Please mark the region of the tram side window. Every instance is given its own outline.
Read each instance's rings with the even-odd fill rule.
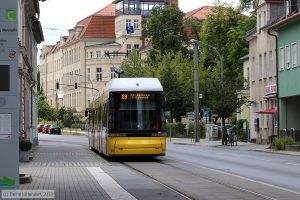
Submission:
[[[101,106],[102,108],[101,103],[99,103],[98,110],[97,124],[100,126],[101,126],[101,112],[102,114],[101,110]]]
[[[108,117],[107,119],[108,113],[108,106],[107,102],[105,102],[102,108],[102,122],[101,120],[103,129],[105,129],[106,131],[107,127],[107,123]]]

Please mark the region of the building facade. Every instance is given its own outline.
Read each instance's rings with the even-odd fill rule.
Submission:
[[[287,2],[284,6],[285,14],[284,12],[284,17],[274,23],[271,27],[271,29],[277,32],[278,36],[277,57],[278,55],[278,78],[279,110],[279,121],[280,129],[282,134],[286,133],[290,133],[298,141],[300,141],[300,81],[299,77],[300,69],[300,15],[300,1],[292,0]],[[294,136],[293,132],[296,134]]]
[[[48,103],[53,107],[59,108],[63,106],[72,109],[77,112],[81,112],[85,110],[92,101],[95,96],[103,91],[110,80],[116,77],[116,73],[124,60],[133,49],[139,50],[144,42],[141,39],[142,19],[150,14],[153,7],[159,5],[173,4],[178,6],[178,0],[158,0],[154,1],[138,0],[129,1],[117,0],[99,11],[78,22],[73,29],[69,30],[69,35],[61,38],[57,44],[53,45],[43,46],[42,52],[40,58],[41,85],[46,94]]]
[[[20,112],[20,130],[24,131],[23,137],[31,140],[31,142],[36,143],[37,141],[36,124],[37,126],[37,106],[36,108],[37,100],[37,44],[41,43],[44,39],[41,24],[39,21],[40,12],[39,5],[39,1],[35,0],[29,1],[23,0],[19,2],[19,45],[20,50],[19,59],[20,90],[21,99],[20,97],[20,103],[21,107]]]
[[[264,144],[272,142],[272,138],[278,133],[277,110],[277,85],[276,62],[276,37],[270,34],[268,30],[264,28],[267,27],[269,22],[281,16],[283,11],[282,8],[283,0],[256,0],[254,3],[254,8],[257,14],[257,24],[256,28],[247,34],[246,39],[249,43],[250,80],[249,86],[250,88],[250,136],[251,142],[262,144]]]
[[[243,76],[245,81],[244,85],[244,89],[239,92],[239,95],[248,98],[250,98],[249,84],[250,82],[250,68],[249,55],[246,55],[240,59],[243,63]],[[247,120],[248,124],[250,121],[250,111],[249,104],[247,101],[237,112],[237,120]]]

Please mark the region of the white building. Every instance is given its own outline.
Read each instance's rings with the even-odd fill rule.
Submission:
[[[272,137],[277,134],[277,125],[278,123],[276,119],[277,107],[277,93],[276,56],[276,37],[272,35],[264,28],[268,26],[270,21],[277,19],[281,15],[283,0],[256,0],[254,3],[254,8],[257,14],[257,24],[256,28],[247,34],[246,39],[249,43],[250,77],[250,100],[251,104],[250,111],[250,131],[251,133],[250,138],[252,142],[261,143],[265,144],[271,142]]]

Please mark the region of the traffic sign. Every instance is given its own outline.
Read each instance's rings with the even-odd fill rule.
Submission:
[[[126,29],[127,34],[131,34],[134,33],[134,29],[133,26],[127,26]]]

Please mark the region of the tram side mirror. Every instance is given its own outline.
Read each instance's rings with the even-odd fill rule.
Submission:
[[[161,104],[162,108],[165,108],[166,106],[166,100],[164,96],[161,96]]]

